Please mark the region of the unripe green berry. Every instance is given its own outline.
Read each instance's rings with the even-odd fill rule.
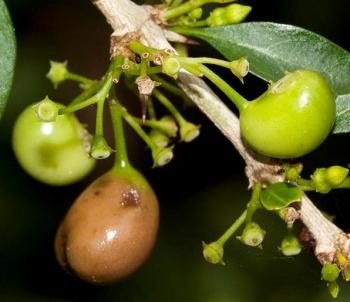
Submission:
[[[281,243],[280,250],[285,256],[293,256],[297,255],[301,252],[302,248],[302,247],[297,238],[293,235],[286,235],[288,236],[284,237]]]
[[[338,186],[343,183],[344,179],[345,180],[349,173],[349,169],[339,166],[334,166],[327,168],[325,176],[328,183],[333,186]]]
[[[51,81],[54,86],[54,88],[57,88],[60,83],[66,80],[67,72],[68,74],[67,65],[67,61],[63,62],[60,62],[50,61],[50,69],[46,76]]]
[[[246,245],[254,247],[260,246],[264,239],[266,232],[265,230],[261,229],[261,228],[257,223],[251,222],[250,223],[246,225],[241,235],[236,238]]]
[[[271,84],[268,90],[254,101],[249,102],[247,106],[240,110],[240,128],[243,139],[256,151],[266,156],[283,159],[288,158],[296,158],[304,155],[310,152],[319,146],[329,134],[334,124],[336,113],[335,99],[330,86],[326,79],[316,72],[309,70],[296,70],[288,74],[276,83]]]
[[[322,279],[328,282],[332,282],[337,280],[339,276],[340,272],[340,271],[336,264],[331,263],[327,263],[323,265],[321,272]]]
[[[224,250],[222,245],[215,241],[209,244],[207,244],[204,242],[202,242],[203,252],[203,256],[206,261],[212,264],[220,264],[225,265],[225,263],[223,261]]]

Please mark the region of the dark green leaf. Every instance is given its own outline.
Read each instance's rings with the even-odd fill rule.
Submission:
[[[337,106],[336,111],[337,117],[335,125],[333,131],[333,133],[337,134],[346,133],[350,132],[350,94],[345,94],[347,95],[342,95],[338,96],[336,100]]]
[[[261,202],[264,207],[268,210],[279,210],[284,208],[294,202],[300,202],[302,198],[302,192],[300,188],[284,183],[276,183],[269,186],[261,192],[260,197]]]
[[[14,30],[12,24],[8,11],[5,4],[3,0],[0,0],[0,119],[3,112],[8,98],[13,78],[16,53],[16,46]]]
[[[221,53],[229,60],[232,60],[242,56],[247,57],[250,63],[251,72],[256,75],[267,81],[275,81],[279,79],[283,76],[285,71],[292,71],[296,69],[310,69],[320,73],[327,77],[332,85],[335,95],[350,94],[350,87],[349,83],[350,73],[350,55],[347,51],[321,36],[310,31],[295,26],[265,22],[248,22],[240,24],[221,27],[217,27],[194,29],[175,29],[179,32],[205,40]]]

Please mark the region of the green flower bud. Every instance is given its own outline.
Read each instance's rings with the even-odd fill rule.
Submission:
[[[167,164],[172,160],[174,156],[173,151],[172,152],[173,147],[162,148],[158,148],[158,146],[156,149],[152,150],[152,155],[154,163],[153,167],[159,167],[163,166]]]
[[[158,129],[164,132],[164,133],[170,137],[176,137],[178,129],[178,127],[173,117],[169,115],[166,116],[162,117],[159,121],[160,126],[162,126]]]
[[[199,136],[200,132],[200,126],[198,126],[192,123],[188,122],[187,122],[184,124],[180,125],[180,137],[181,141],[188,142],[190,142]]]
[[[67,65],[67,61],[63,62],[60,62],[50,61],[50,69],[46,76],[51,81],[54,86],[54,88],[57,88],[60,83],[66,80],[67,72],[68,74]]]
[[[327,284],[327,285],[329,292],[333,298],[337,298],[340,289],[338,284],[334,281],[335,282],[331,282]]]
[[[293,235],[286,235],[288,236],[284,237],[281,243],[280,250],[285,256],[293,256],[297,255],[301,252],[302,248],[302,247],[297,238]]]
[[[340,272],[340,270],[336,264],[331,263],[327,263],[323,265],[321,272],[322,279],[328,282],[332,282],[336,281],[339,276]]]
[[[311,181],[312,180],[315,186],[316,192],[322,193],[326,194],[327,193],[332,189],[330,185],[327,181],[326,177],[326,173],[327,169],[325,168],[319,168],[318,170],[317,168],[311,177]]]
[[[213,27],[214,26],[220,26],[238,23],[242,22],[247,16],[250,12],[252,8],[249,6],[242,5],[238,4],[232,4],[225,7],[222,7],[214,9],[206,20],[208,25]]]
[[[248,15],[252,9],[252,7],[238,4],[230,4],[232,5],[228,5],[225,9],[225,15],[227,24],[234,24],[242,22]]]
[[[163,60],[162,68],[162,72],[173,78],[177,78],[178,71],[180,70],[181,66],[180,62],[179,61],[176,57],[165,57]]]
[[[223,261],[224,250],[222,245],[215,241],[209,244],[207,244],[204,242],[202,242],[203,252],[203,256],[206,261],[212,264],[218,264],[225,265],[225,263]]]
[[[206,20],[208,25],[212,27],[216,26],[220,26],[225,25],[226,20],[225,15],[225,8],[219,7],[221,8],[217,8],[212,11],[209,16]]]
[[[349,169],[339,166],[333,166],[326,169],[326,179],[329,184],[334,187],[338,186],[344,182],[349,173]]]
[[[261,229],[261,227],[256,223],[252,222],[248,224],[247,224],[244,229],[241,235],[236,238],[246,245],[254,247],[260,246],[264,239],[266,232],[265,230]]]
[[[286,167],[285,175],[286,179],[290,181],[296,181],[300,176],[298,169],[294,167],[288,167],[287,169]]]
[[[230,65],[231,65],[230,69],[233,74],[242,82],[243,82],[243,78],[248,74],[249,70],[249,63],[247,59],[243,57],[242,58],[232,61]]]
[[[203,13],[203,9],[201,7],[197,7],[199,8],[196,8],[191,11],[190,11],[188,15],[193,19],[196,20],[201,18]]]
[[[39,119],[44,122],[51,122],[55,121],[57,117],[61,106],[51,100],[50,100],[48,96],[47,96],[41,101],[35,105],[35,111]]]
[[[153,129],[149,132],[149,136],[152,141],[153,141],[156,146],[162,149],[168,146],[170,139],[169,141],[169,137],[162,132],[154,129]]]
[[[94,159],[105,159],[109,157],[112,151],[112,149],[111,149],[103,136],[95,136],[92,143],[90,154]]]

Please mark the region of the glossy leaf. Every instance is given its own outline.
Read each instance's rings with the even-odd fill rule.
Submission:
[[[4,1],[0,0],[0,119],[5,108],[8,96],[10,91],[14,73],[14,69],[16,53],[16,45],[14,31],[10,17]]]
[[[261,202],[264,207],[268,210],[279,210],[284,208],[294,202],[300,202],[302,197],[302,192],[300,188],[284,183],[274,183],[261,192],[260,197]]]
[[[333,133],[337,134],[346,133],[350,132],[350,94],[345,94],[347,95],[341,95],[337,97],[336,102],[337,106],[336,109],[336,113],[337,117],[335,125],[333,129]]]

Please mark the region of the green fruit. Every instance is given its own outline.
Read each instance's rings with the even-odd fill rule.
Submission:
[[[88,139],[89,135],[73,114],[66,115],[58,115],[54,121],[46,122],[39,119],[36,109],[38,104],[34,104],[26,108],[20,115],[16,121],[14,126],[12,140],[13,148],[17,159],[25,171],[33,177],[46,184],[59,186],[73,183],[83,178],[93,169],[95,162],[88,154],[86,147],[90,145]],[[63,107],[61,104],[56,105]]]
[[[321,76],[315,72],[308,70],[298,70],[288,74],[276,83],[271,84],[267,91],[257,99],[249,103],[240,113],[240,124],[242,137],[253,149],[262,154],[270,157],[281,158],[294,158],[302,156],[310,152],[319,146],[328,135],[332,128],[335,121],[335,115],[336,111],[335,100],[330,87],[326,80]]]
[[[89,282],[97,284],[105,284],[115,282],[128,276],[143,264],[148,257],[155,243],[158,229],[159,213],[157,198],[152,189],[143,177],[135,170],[128,168],[126,174],[119,171],[112,171],[100,177],[87,188],[72,205],[60,226],[55,239],[55,249],[57,258],[61,266],[67,271]]]

